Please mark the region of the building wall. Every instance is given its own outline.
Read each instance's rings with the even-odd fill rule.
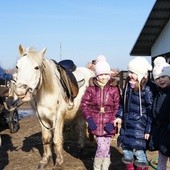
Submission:
[[[167,53],[169,53],[170,51],[170,19],[167,24],[158,38],[155,42],[151,49],[151,57],[152,57],[160,55]]]

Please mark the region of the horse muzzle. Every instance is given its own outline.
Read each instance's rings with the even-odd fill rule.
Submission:
[[[32,96],[31,89],[27,88],[28,89],[18,88],[16,86],[15,91],[15,92],[19,99],[20,99],[24,102],[29,102],[32,98]]]

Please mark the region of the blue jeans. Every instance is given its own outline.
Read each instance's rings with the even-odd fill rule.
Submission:
[[[147,163],[148,161],[147,160],[146,153],[142,150],[134,150],[136,151],[130,150],[125,150],[124,148],[123,152],[124,156],[124,159],[131,160],[133,160],[134,156],[135,156],[138,162],[143,163]]]

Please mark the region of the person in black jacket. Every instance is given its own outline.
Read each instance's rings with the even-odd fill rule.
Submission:
[[[157,57],[154,61],[153,77],[156,84],[159,88],[159,91],[157,95],[155,96],[153,106],[153,117],[158,129],[159,129],[158,138],[159,139],[158,144],[158,151],[159,149],[158,156],[158,161],[157,170],[165,170],[167,169],[166,165],[169,157],[169,161],[170,159],[170,65],[166,62],[165,58],[161,57]]]
[[[123,94],[123,99],[115,123],[122,123],[120,131],[120,134],[118,138],[118,146],[121,146],[123,151],[123,157],[122,161],[126,166],[126,170],[133,170],[137,167],[137,170],[148,170],[148,163],[146,153],[145,154],[146,148],[146,140],[148,140],[150,132],[152,119],[151,118],[151,111],[153,100],[153,95],[150,87],[146,85],[148,78],[148,71],[151,71],[152,67],[144,57],[137,57],[130,61],[128,65],[128,77]]]

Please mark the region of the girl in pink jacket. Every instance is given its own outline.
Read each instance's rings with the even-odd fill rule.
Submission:
[[[117,127],[114,127],[114,121],[119,108],[120,92],[117,84],[117,80],[111,78],[111,70],[109,65],[106,61],[105,57],[103,57],[99,56],[100,60],[98,60],[95,66],[95,73],[96,77],[91,78],[89,87],[87,87],[86,91],[83,97],[82,96],[81,109],[84,117],[88,124],[88,128],[90,133],[94,134],[96,136],[97,148],[93,164],[94,170],[106,170],[109,168],[110,162],[110,146],[112,138],[117,132],[116,131]]]

